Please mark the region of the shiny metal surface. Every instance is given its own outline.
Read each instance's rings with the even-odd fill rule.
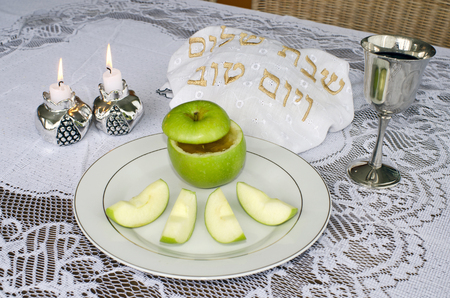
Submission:
[[[352,180],[358,184],[371,188],[385,188],[395,186],[400,180],[400,172],[395,168],[382,164],[382,147],[385,132],[392,115],[402,112],[410,106],[414,100],[424,71],[429,61],[436,53],[435,48],[427,43],[417,39],[400,36],[384,35],[375,35],[364,38],[361,42],[365,56],[364,85],[364,94],[366,99],[379,114],[379,129],[375,148],[369,161],[352,161],[347,168],[347,173]]]
[[[48,142],[61,146],[71,145],[78,142],[84,137],[88,130],[92,119],[92,112],[91,108],[72,92],[72,96],[56,104],[52,101],[48,92],[43,92],[44,103],[38,106],[35,120],[35,124],[39,134]]]
[[[365,161],[357,160],[350,163],[347,169],[347,173],[355,183],[371,188],[387,188],[395,185],[401,180],[401,175],[398,170],[388,165],[382,164],[382,149],[383,141],[386,129],[391,118],[390,116],[382,115],[380,113],[379,122],[379,127],[376,145],[372,154],[372,157],[370,161]]]
[[[95,118],[96,127],[107,134],[116,136],[128,134],[139,121],[144,112],[141,100],[135,95],[134,91],[129,90],[125,80],[123,80],[123,91],[118,90],[112,91],[109,94],[104,91],[103,84],[99,84],[100,95],[94,101],[94,106],[93,111]]]
[[[365,55],[364,88],[364,94],[367,101],[380,113],[385,115],[399,113],[409,107],[414,100],[424,71],[428,63],[430,58],[434,56],[436,52],[432,46],[420,40],[401,36],[380,35],[365,37],[361,42]],[[397,55],[401,55],[400,58],[390,57],[386,55]],[[405,59],[406,55],[410,55],[410,59]]]

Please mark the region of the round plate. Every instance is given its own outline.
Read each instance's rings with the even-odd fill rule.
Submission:
[[[152,274],[183,279],[225,279],[257,273],[284,263],[304,252],[316,241],[325,229],[329,219],[331,210],[331,199],[326,185],[314,168],[296,154],[282,147],[263,140],[247,136],[247,158],[244,168],[235,181],[221,187],[247,238],[247,240],[229,244],[218,243],[209,234],[204,223],[204,211],[207,198],[214,189],[198,189],[184,182],[175,172],[171,164],[166,147],[167,138],[162,133],[131,141],[109,152],[98,160],[88,169],[79,182],[74,199],[74,209],[77,222],[85,235],[96,247],[111,257],[124,264]],[[143,227],[131,229],[122,227],[113,222],[106,216],[105,209],[120,200],[128,200],[140,193],[147,185],[161,178],[169,184],[170,196],[169,203],[165,211],[157,220]],[[279,226],[267,226],[254,221],[240,206],[236,194],[236,185],[237,181],[243,181],[265,192],[271,197],[276,197],[300,209],[295,217]],[[189,241],[180,245],[167,244],[159,242],[163,228],[175,201],[182,187],[196,192],[198,204],[197,219],[194,231]]]

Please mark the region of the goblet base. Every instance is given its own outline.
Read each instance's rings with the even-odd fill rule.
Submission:
[[[358,160],[350,163],[347,168],[347,173],[350,178],[356,183],[363,186],[376,189],[387,188],[394,186],[400,181],[401,176],[399,171],[387,165],[383,164],[377,168],[370,164],[369,161],[362,161]]]

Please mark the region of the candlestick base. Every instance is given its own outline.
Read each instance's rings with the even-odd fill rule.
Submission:
[[[88,130],[92,117],[92,112],[91,108],[77,97],[74,92],[71,93],[71,97],[56,103],[52,102],[49,92],[43,92],[44,103],[38,106],[35,119],[35,123],[38,133],[45,140],[53,144],[64,146],[70,145],[78,142],[84,137]]]
[[[95,118],[96,127],[107,134],[117,136],[128,134],[139,121],[144,112],[141,100],[135,95],[134,91],[129,90],[125,80],[122,80],[123,84],[123,90],[116,90],[106,94],[102,83],[99,84],[100,95],[94,101],[94,107],[93,111]]]

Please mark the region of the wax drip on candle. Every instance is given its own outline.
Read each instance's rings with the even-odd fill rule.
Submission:
[[[50,86],[50,98],[54,103],[58,103],[63,100],[67,99],[71,97],[72,92],[71,88],[67,85],[65,85],[63,79],[63,75],[62,58],[60,58],[59,63],[58,71],[58,75],[57,79],[58,83],[52,84]]]
[[[108,93],[118,90],[122,91],[123,89],[122,76],[120,71],[119,70],[112,67],[112,61],[110,45],[109,43],[107,48],[106,63],[106,67],[108,71],[104,72],[103,75],[103,84],[105,92]]]

